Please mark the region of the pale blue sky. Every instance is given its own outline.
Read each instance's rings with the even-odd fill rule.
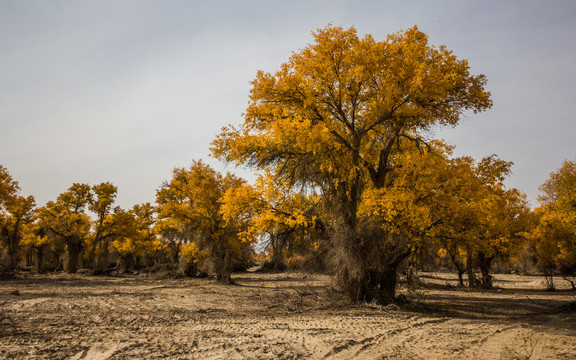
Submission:
[[[311,41],[310,32],[329,23],[346,27],[354,25],[361,35],[369,33],[381,41],[390,33],[416,25],[437,45],[444,44],[460,58],[469,59],[473,74],[485,73],[495,106],[486,113],[467,115],[459,127],[436,133],[458,147],[455,154],[479,158],[494,153],[516,164],[507,185],[521,189],[536,206],[537,188],[564,159],[576,159],[576,120],[573,109],[576,104],[576,1],[474,1],[456,0],[434,1],[234,1],[28,0],[0,0],[0,161],[19,182],[25,195],[34,195],[41,206],[76,182],[96,183],[110,181],[119,187],[118,204],[126,209],[136,203],[154,201],[156,188],[171,176],[172,168],[191,165],[192,159],[204,159],[219,170],[235,170],[208,157],[210,143],[223,125],[240,123],[248,100],[249,83],[258,70],[275,71],[291,54]]]

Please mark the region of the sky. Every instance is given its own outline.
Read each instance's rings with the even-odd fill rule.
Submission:
[[[295,52],[312,42],[311,32],[330,24],[346,28],[354,26],[360,35],[371,34],[377,40],[385,40],[387,35],[417,25],[435,46],[445,45],[459,58],[469,60],[472,74],[486,74],[494,108],[479,114],[466,113],[457,128],[437,130],[434,135],[456,146],[455,154],[480,158],[493,154],[515,163],[506,184],[524,191],[533,206],[537,205],[538,188],[565,159],[576,160],[576,115],[576,1],[485,0],[391,1],[238,0],[220,1],[166,0],[0,0],[0,162],[21,186],[21,195],[34,195],[39,206],[53,200],[75,182],[94,184],[109,181],[118,187],[117,205],[125,208],[155,200],[156,189],[171,178],[173,168],[190,166],[195,159],[201,159],[220,171],[229,171],[251,179],[250,171],[235,168],[210,157],[209,145],[223,126],[242,123],[251,83],[258,70],[273,72]]]

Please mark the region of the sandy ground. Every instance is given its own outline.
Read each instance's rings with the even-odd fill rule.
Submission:
[[[351,305],[339,294],[329,289],[330,279],[325,276],[295,273],[275,274],[244,273],[233,276],[238,285],[221,285],[209,279],[162,279],[146,275],[134,275],[119,277],[97,277],[74,275],[21,275],[18,279],[0,280],[0,350],[0,359],[337,359],[576,359],[576,313],[573,306],[576,301],[576,293],[564,289],[552,293],[543,291],[542,278],[516,275],[496,275],[497,290],[481,291],[457,289],[454,275],[442,273],[423,273],[420,278],[424,285],[416,290],[400,288],[410,301],[404,306]]]

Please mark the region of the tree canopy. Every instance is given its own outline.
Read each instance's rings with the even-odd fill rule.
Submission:
[[[437,48],[429,44],[428,37],[416,27],[390,35],[383,41],[375,41],[372,36],[358,37],[355,29],[328,26],[313,33],[315,42],[295,53],[273,74],[259,71],[253,83],[244,123],[238,128],[226,127],[213,143],[212,151],[215,156],[225,160],[270,170],[277,180],[318,190],[337,212],[337,233],[347,233],[342,253],[357,260],[357,266],[363,267],[364,240],[358,233],[358,209],[364,189],[390,187],[393,181],[392,171],[402,166],[400,155],[407,146],[426,146],[428,131],[437,126],[456,126],[464,110],[482,111],[491,107],[490,93],[484,89],[486,78],[482,75],[471,75],[467,60],[460,60],[443,46]],[[355,283],[350,290],[360,300],[378,297],[382,294],[370,295],[366,289],[366,277],[380,277],[363,270],[344,282]],[[348,278],[353,269],[343,269]]]
[[[541,195],[539,199],[542,205],[536,212],[539,221],[534,233],[536,252],[540,265],[550,278],[549,286],[552,290],[554,286],[552,278],[554,271],[559,270],[564,277],[576,275],[576,161],[565,160],[559,169],[551,173],[549,179],[540,187]],[[573,280],[571,285],[576,288]]]

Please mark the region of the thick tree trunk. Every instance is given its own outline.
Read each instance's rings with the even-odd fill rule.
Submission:
[[[96,257],[95,267],[94,268],[94,272],[96,275],[103,274],[105,273],[108,267],[108,254],[106,253],[98,253]]]
[[[118,258],[117,266],[118,270],[121,274],[124,274],[130,271],[133,267],[134,262],[134,258],[132,254],[128,255],[122,256],[120,256]]]
[[[394,303],[396,298],[395,297],[397,285],[397,267],[390,267],[384,271],[380,275],[380,292],[378,302],[384,305]]]
[[[228,244],[226,240],[219,239],[213,242],[210,249],[210,256],[209,260],[210,262],[211,272],[215,275],[218,282],[225,283],[227,284],[232,282],[231,279],[231,259],[230,250]]]
[[[285,243],[281,237],[279,237],[283,235],[281,235],[272,239],[272,257],[271,261],[272,265],[272,271],[282,271],[286,269],[286,264],[284,260],[283,250],[285,245]]]
[[[349,294],[351,299],[355,302],[371,302],[375,301],[380,304],[385,305],[394,303],[397,284],[397,269],[390,267],[381,271],[368,271],[363,278],[359,279],[356,283],[349,287]]]
[[[183,270],[184,276],[189,277],[196,277],[198,273],[198,267],[196,263],[185,262],[183,265]]]
[[[68,241],[66,245],[67,249],[67,254],[64,266],[64,271],[70,273],[74,273],[78,270],[79,260],[80,255],[82,251],[83,246],[82,241],[76,238],[73,238]]]
[[[99,247],[101,248],[96,257],[95,274],[103,274],[107,273],[110,264],[110,260],[109,243],[108,238],[102,240],[101,238]]]
[[[34,253],[34,272],[39,273],[43,272],[42,271],[42,265],[43,251],[43,247],[38,247],[33,250],[35,250]]]
[[[97,244],[93,242],[92,246],[85,259],[86,263],[86,267],[92,269],[97,269],[98,265],[97,264],[97,259],[96,250]]]
[[[1,259],[6,270],[4,271],[10,272],[14,270],[18,265],[19,260],[18,257],[18,247],[20,240],[20,236],[14,232],[6,231],[3,235],[5,236],[6,240],[3,245],[4,249]]]
[[[179,263],[180,251],[180,246],[178,243],[174,242],[174,244],[173,242],[169,248],[170,250],[170,260],[172,264],[177,264]]]
[[[473,265],[473,258],[472,254],[469,253],[467,257],[466,268],[467,273],[468,277],[468,285],[471,289],[478,286],[478,281],[475,275]]]
[[[490,273],[491,264],[494,258],[493,256],[489,257],[485,256],[483,253],[479,253],[478,259],[479,261],[479,267],[482,275],[481,282],[481,287],[485,289],[490,289],[494,287],[492,282],[493,278]]]
[[[231,276],[232,271],[231,266],[231,257],[230,250],[227,245],[224,245],[224,257],[221,270],[219,274],[219,278],[218,281],[225,283],[232,283]]]
[[[398,281],[397,272],[401,262],[411,253],[409,251],[396,257],[395,260],[389,263],[385,267],[378,270],[372,270],[366,271],[361,279],[348,281],[348,290],[351,300],[355,302],[370,302],[375,301],[383,305],[394,303],[396,299],[396,292]]]
[[[25,255],[25,266],[28,267],[33,267],[34,265],[34,260],[33,260],[35,252],[34,249],[33,250],[27,251]]]

